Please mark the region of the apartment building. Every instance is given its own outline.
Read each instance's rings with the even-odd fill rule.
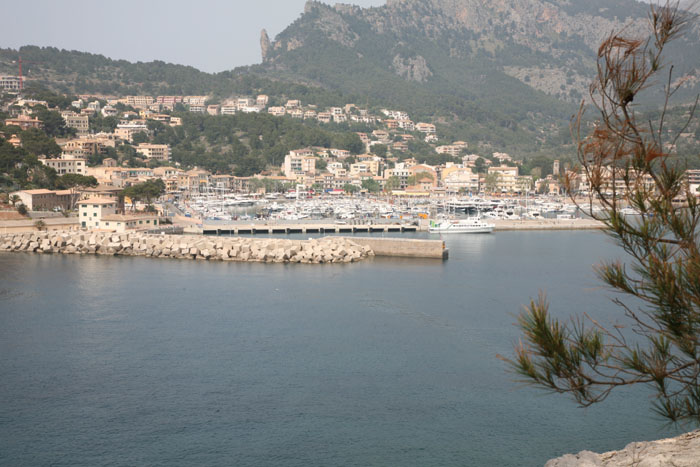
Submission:
[[[80,136],[85,136],[89,134],[89,119],[88,115],[79,115],[71,111],[66,112],[62,112],[61,114],[64,120],[66,126],[72,128],[76,129],[77,135]]]
[[[456,193],[462,190],[470,192],[478,192],[479,188],[479,175],[475,173],[468,167],[453,166],[442,169],[441,177],[442,183],[448,193]]]
[[[0,89],[6,92],[16,93],[20,91],[21,83],[21,79],[17,76],[0,76]]]
[[[296,155],[292,152],[286,156],[282,169],[283,173],[285,177],[292,178],[301,175],[315,175],[316,171],[316,158],[312,156],[302,155]]]
[[[220,106],[220,114],[223,115],[234,115],[238,112],[238,108],[237,104],[231,103],[225,103]]]
[[[269,96],[260,94],[256,98],[256,105],[264,107],[268,105],[269,101]]]
[[[422,133],[429,134],[435,134],[436,132],[436,128],[434,124],[420,122],[415,125],[415,129],[420,132]]]
[[[43,122],[36,117],[32,118],[27,115],[19,115],[18,117],[5,119],[5,126],[17,126],[24,130],[32,128],[42,128]]]
[[[518,174],[519,172],[518,167],[502,166],[494,166],[488,168],[488,173],[491,174],[495,173],[499,175],[497,189],[502,192],[513,192],[518,191]]]
[[[117,138],[131,142],[133,141],[133,136],[137,133],[143,132],[144,133],[150,134],[146,124],[139,122],[133,122],[129,123],[120,123],[115,130],[114,133]]]
[[[141,143],[136,147],[136,151],[144,155],[148,159],[154,159],[160,161],[170,161],[171,150],[169,145],[165,144],[159,144]]]
[[[126,101],[127,105],[136,108],[147,108],[154,103],[154,98],[150,96],[127,96]]]
[[[85,159],[66,156],[59,159],[53,159],[41,158],[39,159],[43,165],[53,168],[57,173],[58,175],[71,174],[76,174],[85,175],[86,163]]]

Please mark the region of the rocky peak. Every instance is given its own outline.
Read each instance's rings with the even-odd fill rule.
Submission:
[[[271,47],[271,43],[266,29],[262,29],[260,41],[262,58],[263,62],[267,61],[268,54]]]

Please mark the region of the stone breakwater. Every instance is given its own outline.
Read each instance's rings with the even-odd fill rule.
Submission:
[[[200,236],[186,236],[152,235],[140,233],[63,232],[62,232],[51,231],[0,235],[0,251],[73,254],[87,254],[129,256],[142,256],[164,258],[281,263],[346,263],[359,261],[375,254],[370,247],[360,245],[346,238],[338,237],[304,240],[237,238],[220,238],[212,239]]]

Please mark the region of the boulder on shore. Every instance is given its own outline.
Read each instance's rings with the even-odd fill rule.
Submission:
[[[115,255],[122,256],[148,256],[166,258],[230,261],[246,261],[284,263],[330,263],[358,261],[373,255],[372,250],[343,237],[328,237],[318,240],[258,239],[254,238],[218,238],[214,240],[208,237],[190,235],[186,236],[172,236],[148,234],[136,232],[125,234],[98,232],[85,233],[72,231],[51,231],[51,232],[12,234],[0,235],[0,251],[24,251],[44,253]]]

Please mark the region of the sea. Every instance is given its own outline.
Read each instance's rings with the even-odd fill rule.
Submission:
[[[374,258],[360,263],[318,265],[241,263],[13,253],[0,253],[0,466],[541,466],[550,458],[582,450],[603,451],[620,449],[630,442],[674,436],[678,431],[652,412],[653,395],[642,387],[616,391],[602,403],[583,409],[565,395],[553,394],[523,384],[498,356],[511,356],[521,334],[514,324],[522,306],[545,291],[553,314],[563,321],[586,312],[604,324],[623,321],[622,311],[610,301],[615,296],[598,281],[592,267],[603,259],[624,258],[622,250],[600,231],[535,231],[445,236],[450,260]],[[440,238],[429,234],[402,234],[406,237]]]

